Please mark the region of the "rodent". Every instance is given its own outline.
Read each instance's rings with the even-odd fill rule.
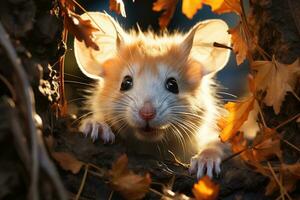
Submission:
[[[146,32],[132,30],[127,32],[111,17],[107,14],[98,12],[90,12],[82,15],[83,20],[93,18],[92,23],[101,30],[93,32],[93,40],[101,47],[99,51],[87,47],[83,41],[74,40],[74,51],[78,65],[85,75],[98,81],[87,100],[87,108],[92,114],[81,121],[80,130],[86,134],[90,134],[93,139],[101,138],[105,142],[113,142],[115,138],[115,133],[124,137],[128,134],[140,141],[146,141],[150,143],[156,143],[165,139],[170,135],[174,135],[179,141],[184,142],[191,140],[196,144],[197,152],[191,159],[190,171],[197,174],[198,179],[205,174],[212,177],[214,173],[220,173],[221,160],[224,156],[224,146],[219,139],[219,130],[217,126],[217,120],[222,110],[217,99],[215,82],[213,78],[214,74],[225,66],[228,61],[230,53],[228,49],[213,47],[214,41],[230,47],[230,36],[227,32],[229,26],[223,21],[218,19],[202,21],[197,24],[186,34],[177,32],[173,34],[165,33],[157,35],[150,31]]]

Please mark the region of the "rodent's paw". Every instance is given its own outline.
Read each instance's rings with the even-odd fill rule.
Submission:
[[[217,176],[220,173],[221,169],[220,167],[221,163],[221,155],[219,151],[214,149],[206,149],[201,152],[193,157],[192,158],[190,164],[190,173],[196,173],[198,179],[202,177],[204,175],[206,175],[212,178],[214,172]]]
[[[99,136],[104,142],[105,143],[113,143],[115,139],[115,136],[108,124],[107,124],[103,122],[102,123],[89,121],[84,121],[79,128],[79,130],[83,132],[85,135],[86,136],[91,133],[91,137],[93,141],[97,140]]]

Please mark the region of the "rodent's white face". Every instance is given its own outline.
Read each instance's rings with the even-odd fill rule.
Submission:
[[[150,63],[148,67],[146,62],[144,67],[139,63],[135,63],[125,69],[122,73],[121,79],[119,83],[121,96],[120,101],[115,103],[116,109],[124,110],[124,120],[127,125],[134,128],[136,136],[140,139],[150,141],[156,141],[163,138],[168,129],[172,129],[175,134],[180,127],[183,129],[189,130],[188,126],[182,122],[186,118],[197,118],[200,122],[200,117],[196,112],[191,110],[192,106],[189,103],[189,96],[190,94],[185,91],[182,81],[182,76],[173,68],[164,63]]]
[[[95,12],[91,12],[81,15],[82,19],[88,20],[92,17],[91,23],[96,27],[102,27],[97,31],[93,32],[93,40],[99,44],[100,51],[87,47],[84,41],[74,40],[74,50],[77,63],[84,74],[92,78],[103,80],[103,85],[97,89],[90,100],[92,113],[101,113],[102,119],[107,121],[120,132],[127,126],[133,127],[138,138],[150,141],[161,140],[169,128],[173,130],[167,132],[186,134],[194,133],[201,118],[201,102],[197,102],[199,95],[199,87],[204,76],[215,72],[223,68],[227,62],[230,54],[228,49],[213,47],[216,42],[230,47],[230,36],[227,32],[228,28],[227,24],[221,20],[209,20],[197,23],[187,34],[176,33],[172,35],[168,34],[157,36],[152,33],[132,32],[128,33],[121,28],[119,24],[107,14]]]

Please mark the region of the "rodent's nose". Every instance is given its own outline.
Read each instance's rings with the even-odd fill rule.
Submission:
[[[146,121],[149,121],[155,117],[156,113],[156,111],[152,104],[152,103],[147,101],[147,102],[144,103],[143,107],[139,110],[139,114],[142,119]]]

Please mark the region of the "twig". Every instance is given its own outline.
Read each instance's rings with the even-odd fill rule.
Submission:
[[[89,165],[85,165],[85,169],[84,173],[80,186],[77,194],[75,198],[75,200],[79,200],[81,194],[85,184],[87,176],[87,172],[88,172]]]
[[[282,185],[278,179],[278,178],[275,173],[270,163],[271,162],[267,162],[269,168],[274,178],[274,179],[280,188],[281,190],[282,188],[283,193],[286,195],[289,200],[293,200],[292,199],[285,189],[283,185]]]
[[[281,139],[281,140],[290,146],[295,149],[299,152],[300,152],[300,148],[296,146],[288,141],[284,139]]]
[[[273,129],[276,130],[284,126],[294,120],[298,118],[299,116],[300,118],[300,113],[298,113],[298,114],[288,119],[280,124]]]
[[[39,200],[38,187],[38,177],[39,173],[38,168],[39,165],[38,160],[38,155],[37,136],[36,129],[34,121],[35,110],[34,105],[34,99],[33,92],[30,85],[24,68],[21,63],[20,59],[19,59],[13,46],[10,41],[9,36],[6,32],[1,22],[0,23],[0,41],[5,51],[11,62],[14,69],[17,81],[19,84],[20,91],[20,95],[19,102],[23,104],[24,109],[23,114],[25,118],[31,138],[32,152],[32,160],[31,177],[30,196],[29,198],[33,200]]]
[[[115,191],[111,191],[110,195],[109,196],[108,200],[112,200],[112,199],[114,192]]]
[[[65,56],[61,56],[59,59],[59,84],[60,82],[59,93],[60,97],[59,102],[59,116],[65,116],[67,113],[67,104],[65,96],[64,87],[64,68]],[[62,34],[62,41],[65,43],[63,44],[67,44],[68,30],[65,28],[64,27]],[[64,24],[66,24],[66,18],[64,15]]]

